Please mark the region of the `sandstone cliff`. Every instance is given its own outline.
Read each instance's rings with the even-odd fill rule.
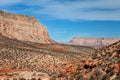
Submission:
[[[98,48],[99,47],[100,48],[104,46],[107,46],[120,40],[120,38],[89,38],[85,37],[87,38],[80,37],[76,37],[74,38],[69,42],[72,44],[81,45],[86,46],[97,47]]]
[[[49,37],[48,33],[47,28],[40,24],[37,19],[33,17],[29,17],[24,15],[20,15],[8,13],[1,11],[0,12],[0,34],[9,38],[15,39],[23,41],[31,42],[46,43],[51,43],[55,42],[51,39]]]

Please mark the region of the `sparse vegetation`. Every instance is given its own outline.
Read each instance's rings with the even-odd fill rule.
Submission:
[[[69,45],[61,44],[47,44],[29,43],[26,42],[26,43],[15,40],[10,39],[5,37],[0,37],[0,42],[3,42],[0,47],[0,65],[2,66],[6,65],[7,66],[13,66],[9,69],[24,69],[26,68],[32,71],[42,71],[48,73],[51,78],[51,80],[61,79],[68,80],[107,80],[111,79],[114,75],[116,76],[112,79],[119,80],[119,66],[120,60],[119,47],[117,47],[117,50],[114,43],[114,47],[109,46],[109,47],[103,48],[103,51],[102,50],[97,52],[97,51],[93,49],[88,47],[78,46]],[[9,76],[13,76],[14,75],[8,74],[5,75]],[[116,49],[111,50],[111,48],[115,48]],[[104,52],[104,55],[101,53],[100,52]],[[35,77],[34,79],[31,80],[35,80]],[[106,49],[109,48],[110,47],[110,49]]]

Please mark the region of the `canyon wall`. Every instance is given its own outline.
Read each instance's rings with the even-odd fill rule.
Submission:
[[[47,28],[45,27],[41,24],[40,24],[36,18],[27,16],[25,15],[21,15],[13,14],[1,11],[0,12],[0,35],[5,36],[9,38],[15,39],[23,41],[42,43],[54,43],[55,41],[51,39],[50,38],[48,34]]]

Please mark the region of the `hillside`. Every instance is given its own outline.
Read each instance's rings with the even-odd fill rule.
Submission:
[[[56,79],[57,78],[65,80],[67,79],[72,80],[120,80],[120,41],[117,42],[108,46],[104,47],[103,48],[98,50],[91,56],[89,56],[89,57],[82,60],[80,61],[82,62],[73,63],[68,65],[66,69],[61,70],[61,73],[55,74],[56,75],[52,76],[52,79]]]
[[[79,61],[84,57],[84,58],[91,55],[95,52],[95,49],[87,47],[75,46],[59,44],[53,43],[55,44],[43,44],[28,42],[23,42],[16,40],[11,39],[3,36],[1,36],[0,39],[0,65],[3,66],[12,66],[13,68],[22,69],[26,68],[32,71],[43,71],[47,72],[58,71],[63,68],[62,65],[63,65],[70,62]]]
[[[5,37],[1,35],[0,40],[0,67],[10,66],[12,70],[22,70],[26,69],[27,71],[31,71],[44,72],[50,75],[50,80],[56,79],[60,79],[64,80],[68,79],[73,80],[73,79],[77,80],[81,79],[82,80],[112,80],[110,79],[118,80],[120,79],[119,75],[120,71],[120,42],[117,42],[108,46],[103,48],[96,51],[95,49],[88,47],[72,45],[58,44],[57,43],[51,44],[43,44],[28,42],[23,42]],[[102,76],[97,76],[100,75]]]

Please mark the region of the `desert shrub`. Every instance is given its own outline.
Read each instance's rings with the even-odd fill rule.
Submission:
[[[56,78],[52,78],[51,80],[56,80]]]
[[[112,68],[110,68],[106,70],[106,73],[109,73],[115,69]]]
[[[101,59],[101,55],[99,53],[95,53],[93,56],[93,59]]]
[[[90,80],[101,80],[103,76],[101,70],[96,69],[93,74],[91,74]]]
[[[31,80],[36,80],[36,78],[32,78]]]
[[[120,80],[120,74],[119,72],[116,76],[117,77],[113,80]]]
[[[77,71],[78,73],[81,69],[80,65],[78,65],[77,67]]]
[[[96,76],[92,75],[90,76],[90,80],[96,80]]]
[[[38,80],[43,80],[40,78],[38,78]]]
[[[51,76],[57,73],[53,72],[48,72],[48,75]]]
[[[113,69],[109,74],[109,76],[113,76],[115,73],[115,71]]]
[[[102,79],[103,80],[110,80],[110,76],[108,75],[104,75]]]
[[[75,77],[76,74],[75,73],[71,73],[71,77]]]
[[[57,77],[60,78],[58,77],[62,77],[65,76],[61,73],[59,73]]]
[[[77,76],[76,74],[76,79],[79,80],[85,80],[84,76],[82,74],[78,74]]]
[[[25,78],[21,78],[18,80],[27,80]]]
[[[51,80],[56,80],[56,76],[54,76],[56,75],[52,76]]]

